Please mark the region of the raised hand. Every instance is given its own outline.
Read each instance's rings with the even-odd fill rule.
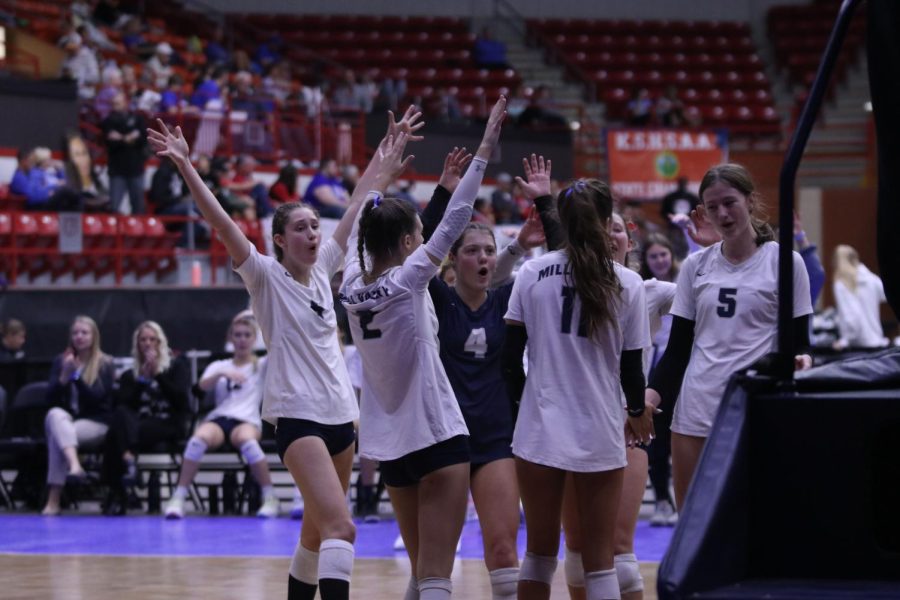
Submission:
[[[423,115],[414,105],[410,105],[407,109],[399,122],[395,120],[395,116],[392,111],[388,111],[388,128],[387,137],[393,136],[395,140],[400,133],[408,134],[410,142],[421,141],[425,137],[420,135],[412,135],[426,124],[423,122],[417,122],[419,118]]]
[[[400,133],[396,138],[389,136],[383,141],[378,150],[380,161],[379,169],[376,179],[376,187],[383,190],[405,170],[415,157],[411,154],[404,159],[402,155],[409,140],[409,136],[405,133]]]
[[[530,158],[523,158],[523,166],[527,181],[518,176],[515,178],[522,191],[523,195],[528,201],[532,201],[536,198],[551,194],[551,170],[552,164],[549,159],[545,161],[544,157],[532,154]]]
[[[691,239],[697,244],[706,247],[721,241],[721,237],[715,230],[707,218],[703,205],[701,204],[691,211],[689,219],[673,217],[672,222],[682,228]]]
[[[455,147],[445,158],[443,169],[438,184],[443,187],[452,194],[458,185],[465,167],[472,160],[472,155],[468,153],[465,147],[461,148]]]
[[[524,249],[529,250],[536,247],[542,246],[546,240],[542,224],[538,212],[533,205],[529,210],[528,218],[522,226],[517,236],[517,240],[520,246]]]
[[[477,157],[487,160],[490,156],[499,139],[500,134],[503,122],[507,114],[506,109],[507,99],[502,94],[492,109],[487,123],[482,141],[477,153]]]
[[[148,128],[148,141],[152,149],[156,152],[157,156],[164,157],[168,157],[177,162],[189,160],[189,147],[181,130],[180,126],[176,126],[174,133],[168,129],[166,125],[161,119],[157,119],[159,130]]]

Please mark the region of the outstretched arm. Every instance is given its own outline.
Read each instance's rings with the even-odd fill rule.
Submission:
[[[526,199],[534,203],[540,216],[549,251],[556,250],[562,245],[565,237],[551,194],[550,178],[552,163],[549,159],[545,161],[544,157],[532,154],[530,158],[523,158],[523,165],[527,181],[517,176],[516,180]]]
[[[506,246],[498,255],[494,275],[491,282],[491,287],[498,287],[512,280],[512,273],[515,265],[522,256],[533,248],[539,247],[545,243],[545,238],[542,225],[537,213],[532,207],[525,222],[522,226],[515,240]]]
[[[172,160],[185,182],[199,210],[208,223],[215,229],[229,253],[235,267],[240,267],[250,254],[250,242],[205,184],[189,159],[189,147],[179,126],[172,133],[161,119],[157,119],[159,130],[148,129],[148,139],[151,146],[160,158],[168,157]]]
[[[451,196],[459,184],[462,173],[472,157],[465,148],[454,147],[452,151],[445,157],[443,171],[430,201],[423,212],[421,218],[423,226],[423,238],[425,242],[429,240],[443,217]]]

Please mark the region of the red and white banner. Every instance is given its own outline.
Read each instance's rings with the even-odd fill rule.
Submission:
[[[623,199],[644,200],[657,199],[676,189],[678,180],[683,177],[688,179],[688,189],[697,190],[704,174],[710,167],[728,161],[728,135],[722,130],[652,129],[611,128],[606,130],[607,155],[610,184],[614,193]]]

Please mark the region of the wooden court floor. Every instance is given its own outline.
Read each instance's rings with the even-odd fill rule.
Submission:
[[[84,555],[0,554],[0,598],[7,600],[144,600],[197,598],[223,600],[277,599],[286,597],[286,580],[289,560],[280,558],[117,556]],[[351,598],[363,600],[397,600],[402,598],[409,576],[408,561],[398,559],[357,559],[354,569]],[[489,600],[491,596],[488,578],[482,561],[474,559],[457,559],[453,573],[454,597],[469,600]],[[645,584],[645,599],[656,600],[656,563],[641,563]],[[555,600],[567,599],[561,564],[557,571],[551,598]]]

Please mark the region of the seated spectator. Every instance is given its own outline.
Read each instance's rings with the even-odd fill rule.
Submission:
[[[121,41],[128,51],[142,59],[148,58],[154,53],[156,46],[145,38],[144,32],[146,28],[144,24],[139,17],[135,16],[129,19],[125,24]]]
[[[85,211],[111,211],[111,205],[109,193],[94,166],[90,152],[83,138],[78,134],[69,134],[64,141],[65,169],[66,187],[80,196],[80,203]]]
[[[139,112],[150,115],[158,114],[162,96],[155,85],[153,80],[153,76],[149,71],[143,70],[139,78],[138,86],[133,99],[134,108]]]
[[[268,194],[271,206],[275,209],[282,204],[299,201],[299,194],[297,189],[298,181],[298,172],[296,168],[291,162],[281,167],[276,182],[269,189]]]
[[[562,128],[567,126],[567,121],[562,115],[555,111],[550,95],[550,90],[548,86],[544,85],[539,85],[533,92],[528,105],[520,114],[517,123],[520,127],[541,128]]]
[[[242,71],[246,71],[254,75],[262,75],[263,70],[259,64],[251,60],[247,52],[241,49],[235,49],[230,71],[233,73],[237,73]]]
[[[868,269],[860,260],[857,251],[849,245],[838,245],[834,250],[833,291],[838,314],[838,322],[840,337],[834,344],[834,349],[841,350],[848,347],[859,348],[879,348],[889,345],[889,341],[884,335],[880,315],[880,304],[887,301],[882,280]]]
[[[512,89],[507,100],[507,114],[512,120],[517,122],[521,115],[530,104],[530,95],[533,91],[529,88],[523,88],[522,83],[516,83]]]
[[[198,427],[187,443],[177,486],[165,508],[164,514],[167,519],[179,519],[184,517],[184,503],[203,456],[208,449],[214,450],[225,444],[240,452],[262,490],[263,502],[256,516],[267,518],[276,517],[280,510],[280,503],[275,493],[265,455],[259,444],[262,426],[260,412],[266,367],[266,358],[259,359],[252,353],[257,336],[257,325],[252,316],[238,315],[232,322],[227,335],[234,348],[234,358],[215,361],[209,364],[200,378],[198,387],[215,398],[215,407]]]
[[[222,102],[224,97],[223,93],[227,79],[227,71],[223,68],[217,67],[210,70],[200,85],[195,88],[190,100],[190,104],[198,109],[203,110],[206,106],[212,102]]]
[[[78,97],[84,99],[89,99],[94,97],[100,78],[99,64],[95,55],[82,41],[81,36],[73,32],[66,39],[64,49],[66,53],[66,57],[62,64],[62,75],[76,81],[78,89]]]
[[[359,111],[368,112],[371,108],[373,98],[369,95],[369,91],[357,78],[353,70],[348,69],[344,71],[343,78],[335,87],[332,94],[331,103],[332,110],[337,111]]]
[[[668,127],[679,127],[686,124],[684,113],[684,106],[682,102],[678,97],[676,87],[671,85],[666,88],[665,93],[657,99],[655,106],[655,112],[657,121],[660,125]]]
[[[69,343],[65,351],[55,358],[51,368],[47,398],[50,409],[45,419],[48,460],[48,499],[41,513],[46,516],[59,515],[62,489],[65,483],[80,483],[85,481],[86,475],[78,456],[78,446],[99,446],[105,438],[113,405],[114,366],[110,357],[102,352],[100,344],[100,333],[94,320],[86,316],[77,316],[70,327]]]
[[[144,182],[144,173],[147,148],[146,127],[143,117],[130,109],[124,93],[118,93],[113,100],[113,111],[102,121],[101,126],[106,144],[112,209],[115,212],[124,212],[122,202],[127,191],[130,203],[130,214],[145,214],[144,197],[145,193]]]
[[[638,126],[645,126],[650,124],[653,110],[653,103],[648,90],[645,88],[638,87],[633,90],[631,98],[626,106],[626,120],[629,125]]]
[[[211,39],[207,41],[204,52],[209,64],[223,66],[229,62],[229,54],[224,45],[224,29],[218,26],[214,31]]]
[[[116,395],[117,405],[109,422],[109,427],[104,446],[103,479],[111,491],[103,509],[105,515],[124,515],[127,507],[126,489],[137,484],[137,457],[141,450],[150,448],[162,442],[175,442],[183,438],[186,417],[189,413],[188,396],[190,385],[190,371],[186,362],[175,358],[169,348],[165,333],[159,325],[152,321],[145,321],[138,326],[133,335],[132,354],[133,366],[121,375]]]
[[[173,51],[171,45],[166,42],[161,42],[156,46],[154,55],[149,59],[145,65],[145,72],[148,72],[152,78],[153,86],[158,90],[164,88],[173,74],[173,69],[171,62]]]
[[[501,171],[496,177],[497,185],[491,196],[491,203],[496,222],[498,224],[515,224],[521,222],[518,208],[515,203],[512,195],[513,183],[512,175]]]
[[[480,68],[491,69],[506,69],[510,68],[507,62],[506,51],[506,46],[503,42],[493,39],[492,35],[488,27],[484,27],[476,39],[473,50],[473,58],[475,62]]]
[[[182,217],[199,217],[199,214],[190,195],[187,191],[185,183],[171,160],[161,160],[157,169],[154,173],[148,193],[148,198],[154,206],[156,214],[165,216]],[[209,236],[208,226],[201,220],[196,220],[193,225],[195,242],[208,242]],[[189,222],[166,223],[167,230],[182,232],[182,237],[178,245],[183,246],[187,244]]]
[[[279,106],[283,106],[287,101],[291,93],[293,84],[291,78],[290,64],[286,61],[281,61],[274,64],[268,69],[267,74],[263,80],[263,90],[264,94],[274,99]]]
[[[56,211],[82,211],[82,205],[78,196],[66,187],[66,180],[62,164],[52,158],[51,152],[48,148],[38,147],[33,151],[34,165],[29,173],[25,210]]]
[[[17,165],[9,185],[9,193],[19,196],[26,196],[28,189],[29,175],[33,165],[34,159],[32,148],[22,148],[17,151]]]
[[[254,171],[257,165],[256,160],[248,154],[242,154],[236,159],[233,171],[222,180],[222,186],[230,197],[231,201],[249,209],[255,217],[250,216],[249,212],[246,212],[248,218],[262,218],[274,212],[268,200],[268,192],[264,185],[254,180]]]
[[[254,59],[260,66],[264,70],[273,65],[281,61],[281,50],[283,45],[283,41],[278,33],[273,33],[270,37],[261,43],[258,47],[254,55]]]
[[[116,95],[124,91],[124,85],[122,71],[114,64],[103,69],[103,86],[97,94],[94,100],[94,107],[98,115],[101,120],[107,117],[112,110],[113,100]]]
[[[266,122],[270,115],[274,113],[275,105],[274,99],[270,98],[254,89],[253,84],[253,75],[247,71],[240,71],[234,75],[234,83],[230,92],[230,104],[232,111],[243,111],[249,120]]]
[[[161,94],[159,106],[159,112],[170,114],[174,114],[192,107],[188,107],[187,103],[183,95],[182,91],[184,83],[180,75],[175,74],[170,77],[166,87]]]
[[[26,340],[26,329],[24,323],[18,319],[10,318],[5,321],[2,325],[2,338],[0,338],[0,362],[9,362],[23,360],[25,357],[24,345]]]
[[[462,120],[462,110],[455,94],[451,93],[449,89],[445,86],[438,86],[434,94],[425,100],[423,110],[425,114],[425,118],[432,121],[451,122]]]
[[[303,201],[317,209],[321,217],[339,219],[344,213],[349,203],[349,196],[342,185],[338,163],[333,159],[327,158],[322,160],[319,168],[313,177],[303,196]]]

